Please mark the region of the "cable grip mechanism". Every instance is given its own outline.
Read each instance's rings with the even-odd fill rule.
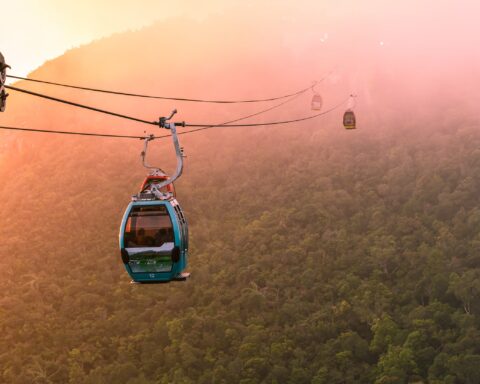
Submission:
[[[171,129],[171,125],[173,124],[175,126],[180,126],[185,127],[185,122],[179,122],[169,123],[167,122],[173,118],[173,117],[177,112],[177,110],[175,108],[170,115],[169,117],[160,117],[159,120],[158,124],[160,128]]]
[[[177,162],[175,173],[168,179],[158,183],[151,183],[152,193],[159,199],[167,199],[171,197],[171,193],[165,193],[161,191],[162,188],[172,183],[181,176],[183,169],[183,159],[185,156],[183,150],[180,146],[176,130],[176,125],[182,125],[174,122],[169,122],[177,112],[176,108],[172,112],[169,117],[160,117],[159,122],[159,127],[162,128],[169,129],[171,133],[173,144],[175,150]],[[165,176],[167,175],[158,167],[152,166],[146,163],[145,159],[147,153],[148,143],[156,138],[152,133],[144,138],[144,147],[141,153],[142,161],[143,166],[150,170],[150,175],[157,174]]]

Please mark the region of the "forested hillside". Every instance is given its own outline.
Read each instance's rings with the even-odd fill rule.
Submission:
[[[188,155],[185,172],[176,187],[191,226],[190,279],[186,282],[155,285],[130,285],[116,246],[121,214],[145,175],[139,159],[142,142],[113,139],[78,138],[9,133],[1,133],[0,201],[3,223],[0,235],[0,381],[7,383],[346,383],[480,383],[480,259],[480,210],[477,203],[480,184],[480,126],[467,111],[427,110],[417,118],[391,110],[359,114],[359,131],[346,132],[341,125],[341,111],[301,125],[252,129],[215,129],[180,137]],[[105,86],[145,88],[154,81],[140,77],[142,64],[153,80],[158,74],[169,92],[198,89],[189,81],[197,75],[206,93],[232,89],[220,81],[209,88],[205,85],[212,72],[227,80],[238,62],[193,67],[183,63],[173,81],[168,73],[152,73],[156,55],[102,72],[108,65],[101,58],[119,59],[122,44],[137,47],[144,31],[109,38],[71,52],[37,70],[36,77],[62,77],[78,84],[95,80]],[[142,127],[14,94],[10,98],[4,121],[19,125],[74,130],[142,133]],[[56,95],[155,119],[176,105],[143,104],[56,90]],[[187,118],[221,121],[241,112],[184,107]],[[152,143],[152,162],[173,168],[173,151],[168,139]],[[264,119],[308,114],[308,97],[302,110],[301,103]],[[93,56],[100,62],[98,80],[81,72]],[[251,75],[248,70],[238,74],[237,96],[255,92],[241,83]],[[268,96],[294,85],[292,78],[263,89]],[[269,75],[260,84],[270,83],[269,60],[257,60],[256,70]],[[199,47],[191,62],[200,65],[205,54]],[[342,92],[337,90],[325,97],[331,101]],[[253,58],[262,50],[247,48]],[[282,66],[297,60],[287,55]],[[180,77],[192,71],[190,79]]]

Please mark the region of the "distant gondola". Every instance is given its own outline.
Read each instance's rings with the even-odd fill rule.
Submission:
[[[322,109],[323,102],[322,98],[319,94],[315,94],[312,98],[311,105],[311,109],[314,110],[318,111]]]
[[[356,119],[353,110],[349,109],[346,111],[345,112],[343,118],[343,124],[346,130],[347,129],[356,129]]]

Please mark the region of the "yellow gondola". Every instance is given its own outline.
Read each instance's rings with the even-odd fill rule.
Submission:
[[[353,110],[349,109],[346,111],[345,112],[343,118],[343,124],[345,129],[356,129],[356,119]]]

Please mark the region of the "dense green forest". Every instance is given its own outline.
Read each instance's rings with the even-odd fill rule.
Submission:
[[[3,217],[0,325],[2,381],[9,383],[171,383],[261,383],[395,383],[418,382],[441,383],[478,383],[480,289],[478,282],[480,212],[477,202],[480,174],[479,127],[459,125],[418,135],[412,128],[377,139],[365,132],[333,132],[331,137],[311,135],[319,126],[299,137],[290,130],[223,137],[216,156],[194,149],[188,171],[177,187],[192,227],[191,278],[188,282],[157,285],[130,285],[117,251],[116,236],[122,212],[142,175],[123,175],[121,169],[134,166],[136,158],[122,157],[118,142],[105,142],[101,161],[88,150],[94,144],[83,138],[85,146],[67,152],[54,141],[34,155],[28,152],[22,163],[10,164],[1,195]]]
[[[12,384],[169,383],[315,383],[432,383],[471,384],[480,382],[480,209],[477,202],[480,185],[480,124],[465,111],[442,108],[414,111],[397,107],[367,111],[366,102],[359,105],[358,131],[343,131],[340,109],[324,118],[293,126],[250,129],[214,129],[180,137],[188,155],[185,172],[175,187],[191,227],[189,281],[156,285],[131,285],[123,266],[117,246],[118,226],[131,194],[136,193],[145,173],[140,164],[141,141],[46,136],[32,133],[0,133],[0,207],[2,215],[0,242],[0,382]],[[203,64],[201,44],[189,54],[197,72],[184,62],[178,68],[180,86],[168,81],[169,72],[150,72],[159,63],[156,54],[141,63],[146,67],[144,82],[135,83],[141,90],[159,76],[167,91],[201,89],[214,96],[229,89],[230,66],[239,65],[237,94],[248,91],[248,79],[254,70],[276,86],[266,91],[279,92],[282,84],[268,68],[273,62],[259,60],[260,48],[249,45],[243,62]],[[108,42],[140,48],[141,33],[117,36],[71,52],[37,70],[36,77],[60,76],[77,84],[98,83],[84,70],[91,57],[98,58],[101,86],[128,87],[132,70],[118,65],[107,73],[109,55],[116,59],[124,52],[109,47]],[[12,94],[4,117],[17,125],[97,131],[142,133],[141,129],[92,114]],[[135,115],[158,116],[157,106],[103,101],[98,95],[74,99]],[[167,139],[151,143],[151,162],[173,170],[173,150]],[[228,119],[235,112],[214,112],[199,108],[188,118]],[[264,118],[274,120],[305,112],[298,106]],[[298,59],[286,54],[276,68],[280,72]],[[194,46],[198,34],[180,34]],[[214,72],[220,80],[211,86],[203,88]],[[278,46],[266,35],[270,55]],[[331,106],[339,90],[325,95]],[[74,92],[56,91],[58,95],[73,99]],[[162,68],[171,70],[175,64],[166,58]],[[258,67],[244,67],[254,57]],[[166,104],[161,109],[166,115],[173,105]],[[202,40],[216,48],[211,36]],[[382,96],[377,94],[369,99],[377,102]],[[369,90],[375,95],[375,82]]]

